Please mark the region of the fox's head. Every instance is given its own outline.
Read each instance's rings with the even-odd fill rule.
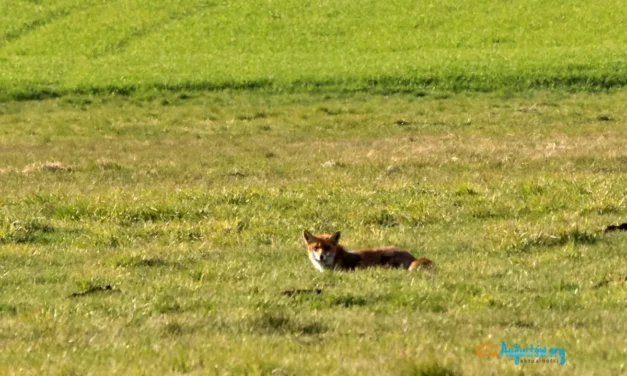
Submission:
[[[314,235],[305,229],[304,234],[304,239],[306,243],[310,259],[316,269],[323,271],[326,269],[333,268],[335,261],[335,257],[339,247],[339,239],[341,234],[339,231],[329,235],[325,234]]]

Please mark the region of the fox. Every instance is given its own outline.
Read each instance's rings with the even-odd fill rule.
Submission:
[[[380,266],[394,268],[403,268],[411,271],[419,269],[426,270],[433,270],[435,267],[435,263],[426,258],[417,259],[407,251],[393,246],[357,250],[353,251],[349,251],[338,243],[342,232],[338,231],[332,234],[320,234],[314,235],[307,230],[304,230],[303,234],[310,260],[315,268],[321,272],[332,269],[341,270],[353,270],[357,268],[364,268],[376,266]]]

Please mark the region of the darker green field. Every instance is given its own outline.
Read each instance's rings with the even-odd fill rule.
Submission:
[[[274,92],[337,92],[376,91],[382,93],[448,91],[517,91],[540,88],[585,91],[596,91],[624,87],[627,75],[627,8],[619,1],[517,1],[502,3],[490,1],[439,1],[422,3],[405,0],[385,3],[367,0],[306,2],[291,0],[253,2],[188,0],[171,3],[160,1],[55,0],[43,2],[20,1],[0,6],[0,99],[37,99],[82,93],[87,94],[131,93],[149,91],[195,91],[229,89],[260,90]]]

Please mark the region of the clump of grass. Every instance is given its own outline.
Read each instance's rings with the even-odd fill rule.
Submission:
[[[364,306],[368,304],[368,300],[366,297],[357,295],[344,295],[342,296],[336,296],[331,299],[331,304],[334,305],[349,308],[347,307],[360,306]]]
[[[154,308],[157,313],[164,314],[175,314],[183,312],[183,308],[176,298],[170,296],[166,296],[161,298],[155,303]]]
[[[119,164],[106,158],[98,158],[95,162],[96,166],[101,170],[119,170],[123,167]]]
[[[16,309],[18,308],[13,305],[5,304],[0,304],[0,315],[14,316],[17,315],[18,310]]]
[[[600,234],[593,232],[583,231],[578,228],[565,231],[553,235],[544,233],[529,234],[525,233],[520,236],[517,243],[508,247],[508,251],[526,252],[536,248],[549,248],[562,246],[569,243],[578,244],[594,244],[601,240]]]
[[[396,214],[392,213],[387,210],[383,210],[373,215],[366,220],[366,224],[371,224],[383,227],[394,227],[400,225]]]
[[[175,321],[168,321],[163,327],[163,331],[165,335],[172,336],[179,336],[183,334],[187,331],[187,329],[184,324],[179,323],[181,322]]]
[[[250,325],[256,331],[266,334],[287,334],[285,333],[300,335],[317,335],[325,332],[327,329],[321,322],[302,319],[303,318],[297,319],[281,314],[277,314],[265,312],[253,319]]]
[[[457,370],[453,368],[446,366],[434,361],[428,362],[415,364],[407,366],[401,370],[400,374],[404,376],[457,376],[462,374]]]
[[[0,222],[0,244],[5,243],[47,243],[51,240],[51,236],[56,230],[52,225],[35,220],[30,220],[25,222],[17,221],[8,221],[5,223]]]
[[[173,265],[178,265],[167,261],[165,259],[157,257],[128,257],[117,261],[115,266],[124,267],[169,267]]]

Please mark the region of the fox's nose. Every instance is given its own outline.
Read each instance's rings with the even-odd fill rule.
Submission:
[[[325,255],[324,254],[320,254],[319,257],[320,261],[323,261],[325,259]]]

